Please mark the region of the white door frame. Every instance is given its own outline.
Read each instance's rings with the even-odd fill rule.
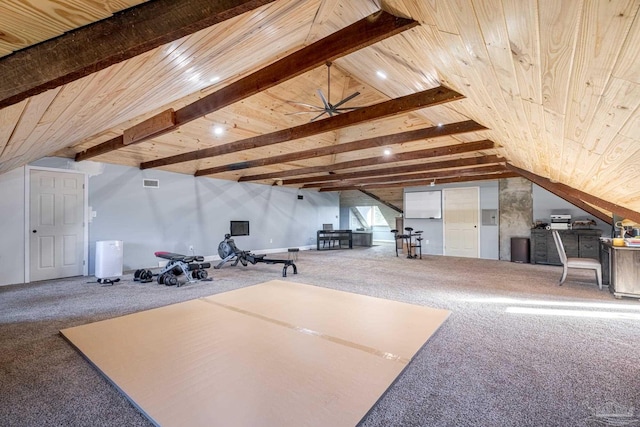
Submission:
[[[476,258],[481,258],[481,249],[480,232],[481,224],[480,191],[480,186],[472,186],[470,187],[455,187],[443,188],[442,197],[444,202],[445,193],[447,190],[470,189],[477,189],[477,199],[478,203],[477,208],[478,214],[476,231],[477,247],[477,254]],[[443,253],[445,256],[447,255],[446,250],[445,234],[446,210],[443,202],[443,218],[442,231]]]
[[[80,174],[84,176],[84,183],[83,181],[84,193],[83,220],[83,237],[84,241],[83,254],[83,277],[88,275],[88,253],[89,244],[88,239],[89,235],[88,228],[88,174],[85,172],[74,170],[27,165],[25,168],[24,186],[25,202],[24,213],[25,211],[24,223],[25,227],[24,232],[25,251],[24,258],[24,283],[30,283],[30,205],[30,172],[33,170],[39,170],[60,173],[67,173]]]

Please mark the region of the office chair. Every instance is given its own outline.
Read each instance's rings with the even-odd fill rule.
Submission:
[[[552,230],[553,237],[563,266],[563,272],[559,284],[562,285],[566,279],[569,268],[588,269],[595,270],[598,285],[600,290],[602,290],[602,269],[600,261],[590,258],[581,258],[567,257],[561,238],[557,230]]]

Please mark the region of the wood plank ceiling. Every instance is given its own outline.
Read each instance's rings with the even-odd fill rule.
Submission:
[[[405,186],[524,176],[602,218],[614,212],[640,222],[640,81],[638,0],[429,0],[312,0],[216,1],[215,22],[191,16],[187,0],[114,0],[98,4],[91,0],[10,1],[0,4],[0,76],[20,79],[20,86],[0,77],[0,174],[40,158],[53,155],[226,179],[334,191],[360,190],[396,205]],[[145,14],[176,20],[172,31],[129,47],[113,42],[110,63],[99,58],[65,74],[67,81],[28,70],[55,68],[43,50],[62,55],[55,48],[88,36],[84,47],[66,48],[65,66],[74,63],[73,49],[91,50],[92,31],[102,27],[101,38],[119,24],[144,19]],[[341,106],[362,108],[309,122],[320,113],[313,106],[322,106],[318,90],[333,104],[355,92],[360,93]]]

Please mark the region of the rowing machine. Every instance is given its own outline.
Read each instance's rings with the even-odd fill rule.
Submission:
[[[293,273],[297,275],[297,268],[294,262],[291,260],[269,259],[264,257],[267,255],[256,255],[249,252],[240,250],[235,244],[230,234],[225,234],[225,239],[218,245],[218,253],[221,259],[220,263],[213,267],[216,269],[220,269],[225,263],[234,260],[232,266],[236,266],[240,262],[243,266],[247,266],[249,262],[254,265],[257,263],[276,264],[284,264],[282,274],[283,278],[287,276],[287,269],[290,265],[293,269]]]

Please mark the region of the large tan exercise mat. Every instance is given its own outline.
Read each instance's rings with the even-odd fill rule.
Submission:
[[[62,334],[157,425],[168,426],[354,426],[366,414],[425,342],[448,317],[449,311],[413,305],[301,284],[276,280],[212,296],[63,330]]]

